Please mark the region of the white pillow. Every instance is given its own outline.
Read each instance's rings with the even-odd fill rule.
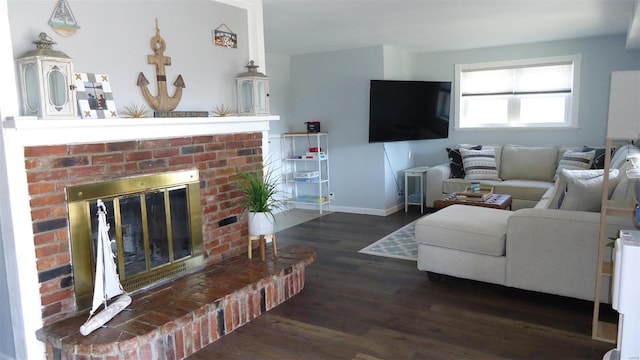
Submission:
[[[599,212],[601,208],[602,200],[602,189],[604,177],[605,176],[601,175],[596,177],[584,179],[576,178],[569,178],[562,198],[558,209],[569,210]],[[616,169],[609,171],[609,189],[607,195],[607,200],[611,192],[616,186],[618,182],[619,171]]]
[[[567,150],[563,155],[558,165],[556,172],[556,178],[562,169],[573,170],[585,170],[590,169],[593,163],[595,156],[595,150],[584,152],[575,151]]]
[[[602,176],[605,170],[573,170],[561,169],[560,173],[555,182],[554,186],[553,191],[550,195],[549,208],[554,209],[558,209],[560,205],[560,200],[564,195],[568,181],[573,178],[582,179],[587,179]]]
[[[498,177],[498,173],[495,156],[495,152],[493,148],[479,150],[461,149],[460,150],[462,157],[465,174],[465,179],[470,180],[479,180],[483,179],[488,180],[502,180]]]

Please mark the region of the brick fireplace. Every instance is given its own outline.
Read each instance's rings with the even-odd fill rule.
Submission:
[[[25,147],[25,166],[27,173],[38,275],[42,302],[42,311],[44,326],[65,318],[76,312],[76,303],[73,291],[73,282],[66,195],[65,190],[68,186],[84,184],[148,174],[155,174],[188,169],[199,169],[200,176],[203,240],[203,248],[206,264],[211,264],[246,251],[246,223],[237,221],[242,211],[238,204],[241,194],[237,189],[238,172],[262,168],[262,133],[235,133],[237,134],[207,135],[147,140]]]
[[[259,169],[262,165],[262,154],[267,144],[268,121],[279,119],[275,116],[257,117],[181,119],[52,120],[8,120],[4,122],[6,148],[14,152],[7,171],[16,174],[15,183],[9,185],[16,191],[10,196],[15,237],[32,238],[16,244],[21,270],[18,282],[30,277],[38,280],[22,284],[30,292],[39,294],[39,309],[34,309],[35,299],[22,300],[22,304],[31,304],[33,322],[29,322],[36,329],[78,315],[73,288],[72,260],[69,243],[68,215],[65,190],[67,186],[149,174],[190,169],[197,169],[200,179],[204,264],[216,264],[246,251],[246,222],[240,219],[242,210],[238,204],[241,194],[237,189],[238,171]]]

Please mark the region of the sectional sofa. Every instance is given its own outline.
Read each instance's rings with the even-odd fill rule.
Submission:
[[[451,206],[417,220],[415,234],[418,245],[418,269],[429,272],[432,277],[443,274],[498,284],[523,289],[589,300],[594,300],[596,280],[603,170],[575,168],[588,165],[570,165],[566,155],[590,149],[572,149],[561,147],[525,147],[501,145],[498,167],[489,175],[474,172],[466,178],[450,178],[449,163],[432,168],[435,172],[426,176],[431,182],[431,201],[445,193],[462,189],[472,180],[494,186],[497,193],[510,193],[514,198],[515,212],[460,205]],[[633,181],[626,178],[627,154],[640,153],[638,148],[628,145],[617,150],[611,160],[609,197],[616,200],[633,201]],[[614,236],[619,229],[634,227],[630,218],[608,217],[608,236]],[[604,287],[601,299],[608,301],[609,291]],[[497,173],[505,180],[477,178],[493,176]]]
[[[479,181],[482,185],[493,186],[496,193],[509,194],[513,197],[513,209],[534,207],[542,197],[548,189],[552,188],[559,168],[563,167],[572,169],[589,168],[593,169],[602,168],[604,164],[604,148],[588,147],[547,146],[530,147],[515,145],[481,145],[461,144],[448,150],[449,162],[431,167],[426,174],[426,206],[431,207],[434,201],[440,199],[444,194],[463,191],[473,181]],[[495,171],[485,169],[479,170],[470,176],[464,172],[459,151],[466,150],[494,154],[495,164]],[[583,168],[577,160],[563,162],[563,157],[568,150],[572,151],[572,155],[579,154],[585,154],[583,160],[591,159],[591,163],[582,162]]]

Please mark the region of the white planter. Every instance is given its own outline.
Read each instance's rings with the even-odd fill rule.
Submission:
[[[269,235],[274,233],[274,222],[275,220],[273,214],[260,212],[248,212],[248,219],[249,235],[254,236],[265,235]]]

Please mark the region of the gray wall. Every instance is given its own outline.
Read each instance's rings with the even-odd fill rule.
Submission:
[[[166,68],[169,95],[173,95],[174,89],[173,83],[178,75],[182,74],[186,86],[177,110],[211,111],[218,105],[224,104],[235,109],[235,76],[245,71],[245,65],[249,62],[247,14],[245,10],[215,2],[196,0],[131,2],[115,1],[99,2],[75,1],[70,5],[80,28],[72,37],[63,37],[53,32],[47,23],[55,5],[55,1],[8,0],[8,7],[14,56],[18,57],[36,47],[32,44],[40,32],[46,32],[57,44],[54,49],[62,51],[75,60],[73,69],[77,72],[102,73],[110,76],[114,98],[118,111],[131,104],[146,104],[136,83],[138,73],[142,71],[149,80],[151,93],[156,95],[155,66],[147,63],[147,56],[153,54],[149,41],[155,34],[155,18],[159,21],[160,34],[166,42],[165,56],[171,57],[171,65]],[[238,35],[238,48],[234,49],[213,45],[212,31],[224,23]]]
[[[445,147],[459,143],[510,143],[530,145],[560,144],[569,145],[604,145],[608,105],[610,72],[617,70],[640,69],[640,51],[625,51],[625,36],[619,35],[471,50],[410,54],[389,46],[383,46],[295,56],[290,58],[291,105],[294,113],[279,125],[291,132],[304,130],[304,121],[321,120],[322,130],[330,133],[331,169],[331,183],[335,198],[332,204],[334,210],[384,215],[395,210],[398,203],[397,184],[403,184],[402,170],[413,166],[438,164],[446,161]],[[452,121],[449,139],[379,144],[368,144],[369,79],[454,80],[454,64],[566,55],[582,54],[579,112],[579,128],[572,130],[529,130],[453,131]],[[282,61],[282,58],[270,57],[271,61]]]
[[[385,186],[385,171],[384,156],[382,144],[368,144],[369,80],[384,77],[382,46],[297,56],[291,57],[291,73],[293,117],[289,122],[292,126],[291,130],[302,132],[305,128],[304,121],[317,120],[321,122],[321,130],[329,133],[329,141],[331,188],[335,195],[332,205],[345,211],[362,212],[366,213],[372,209],[380,210],[385,208],[384,190]]]

